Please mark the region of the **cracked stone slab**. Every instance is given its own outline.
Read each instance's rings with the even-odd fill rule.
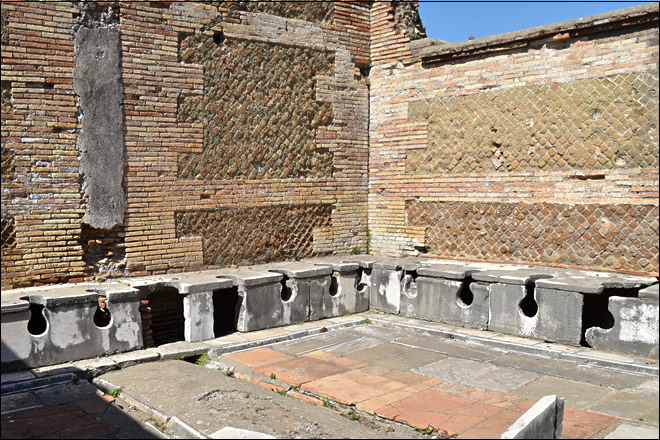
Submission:
[[[280,274],[263,270],[256,270],[244,268],[239,268],[237,269],[222,269],[217,272],[218,277],[231,279],[234,283],[236,285],[248,287],[252,287],[266,284],[279,283],[284,277]]]
[[[656,279],[651,277],[637,276],[603,272],[585,271],[570,271],[550,279],[541,279],[536,282],[536,287],[544,287],[559,290],[571,291],[588,294],[601,294],[607,289],[641,289],[656,283]]]
[[[298,262],[290,263],[259,266],[271,272],[279,273],[291,278],[310,278],[315,277],[328,276],[332,274],[332,269],[327,266],[322,266],[313,264]]]

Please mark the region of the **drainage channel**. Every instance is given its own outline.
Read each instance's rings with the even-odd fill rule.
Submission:
[[[515,352],[521,354],[539,356],[554,360],[560,355],[563,360],[572,361],[582,365],[610,369],[623,372],[657,377],[659,372],[658,366],[627,362],[607,358],[607,353],[602,357],[591,356],[587,353],[568,353],[552,349],[547,347],[516,343],[491,337],[482,337],[471,334],[467,335],[461,333],[395,322],[391,320],[378,317],[369,317],[373,322],[381,325],[385,324],[394,328],[414,330],[424,335],[450,339],[456,342],[468,342],[501,352]],[[580,347],[585,350],[592,350],[585,347]],[[594,349],[593,353],[600,353]],[[544,343],[540,339],[539,344]],[[431,351],[435,350],[424,349]]]

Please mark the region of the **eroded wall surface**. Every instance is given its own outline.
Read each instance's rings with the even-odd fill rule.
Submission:
[[[658,274],[658,9],[648,5],[620,13],[608,13],[594,21],[584,20],[455,44],[430,43],[398,29],[396,5],[378,1],[371,10],[370,154],[369,223],[374,254],[409,254],[495,261],[541,263]]]
[[[367,226],[368,88],[362,72],[369,62],[369,10],[358,2],[73,2],[45,4],[39,10],[18,1],[2,3],[2,288],[45,283],[160,273],[366,250]],[[111,104],[119,91],[121,114],[104,125],[93,119],[99,111],[85,106],[108,94],[103,81],[75,89],[73,77],[79,71],[78,82],[96,78],[87,70],[103,65],[116,36],[119,45]],[[86,35],[103,40],[84,65],[74,57],[74,43]],[[89,161],[90,144],[99,160]],[[113,194],[97,190],[114,186]]]

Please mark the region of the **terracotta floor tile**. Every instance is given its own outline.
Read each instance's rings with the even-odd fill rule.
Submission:
[[[369,366],[369,364],[352,359],[348,358],[339,358],[333,359],[330,361],[342,367],[349,369],[361,369]]]
[[[367,400],[357,403],[356,408],[359,410],[371,413],[373,413],[378,409],[384,406],[389,405],[405,398],[410,397],[413,393],[402,389],[376,397],[372,399]]]
[[[454,385],[437,379],[431,379],[427,379],[424,381],[416,384],[410,385],[414,388],[420,391],[427,390],[433,388],[444,388],[448,386],[452,386]]]
[[[574,422],[564,420],[562,434],[562,438],[567,439],[582,439],[591,438],[606,428],[599,425],[582,424]]]
[[[523,413],[519,411],[507,410],[501,410],[484,420],[465,430],[461,430],[458,437],[461,438],[473,438],[477,439],[492,438],[499,438]]]
[[[282,387],[268,382],[261,381],[256,384],[258,385],[271,390],[276,391],[282,391],[286,390]]]
[[[449,416],[443,414],[441,417],[433,418],[430,423],[433,428],[439,431],[442,430],[446,431],[448,435],[452,436],[464,432],[484,421],[487,417],[468,414],[461,414]]]
[[[368,374],[360,371],[348,371],[350,372],[327,377],[303,384],[302,388],[321,396],[326,396],[331,399],[344,404],[353,405],[359,402],[371,399],[384,394],[391,390],[405,388],[404,384],[394,382],[382,377]]]
[[[250,367],[258,367],[260,366],[293,359],[294,357],[278,352],[270,348],[264,347],[240,352],[231,353],[223,355],[228,358],[241,363]]]
[[[388,419],[393,420],[400,414],[401,414],[401,410],[390,405],[386,405],[386,406],[374,410],[374,413],[380,416]]]
[[[593,425],[608,426],[616,421],[616,417],[614,417],[596,413],[589,411],[566,407],[564,413],[564,421],[569,421],[582,424]]]
[[[299,399],[317,406],[322,406],[323,402],[320,400],[310,396],[294,391],[290,390],[288,394],[289,396],[294,397]]]
[[[484,404],[479,402],[469,401],[472,403],[464,406],[458,406],[444,409],[442,412],[448,415],[461,415],[468,414],[479,417],[485,419],[490,417],[502,411],[502,408],[492,405]]]
[[[467,386],[462,386],[452,390],[446,390],[448,392],[483,403],[504,408],[515,408],[516,405],[524,399],[514,395],[494,391],[490,391],[479,388]]]
[[[105,412],[108,406],[111,402],[107,399],[103,399],[102,397],[95,397],[93,398],[87,399],[76,402],[76,404],[82,408],[85,413],[90,414],[94,414],[101,413]]]
[[[429,379],[427,377],[408,372],[397,370],[392,370],[383,376],[392,380],[403,383],[407,385],[412,385],[419,384]]]
[[[302,356],[310,357],[323,360],[329,361],[333,361],[339,359],[339,357],[331,353],[321,350],[316,350],[311,352],[305,353]]]
[[[520,401],[513,405],[510,409],[519,410],[523,412],[525,412],[530,409],[533,405],[537,403],[538,402],[533,400],[527,399],[525,399]]]
[[[293,386],[299,387],[304,383],[326,377],[346,372],[347,369],[331,362],[310,357],[303,357],[264,366],[254,369],[255,372],[268,376],[275,373],[276,378]]]
[[[370,374],[378,376],[384,376],[391,371],[389,368],[378,366],[373,365],[369,365],[365,367],[360,369],[362,371],[368,374]]]
[[[399,422],[404,423],[423,429],[427,429],[431,423],[438,415],[434,412],[412,409],[404,409],[401,414],[397,415],[394,420]]]
[[[401,409],[424,411],[430,411],[436,413],[445,413],[445,411],[454,411],[458,410],[462,407],[472,406],[475,402],[471,400],[461,398],[453,395],[432,390],[422,391],[398,402],[394,406]]]

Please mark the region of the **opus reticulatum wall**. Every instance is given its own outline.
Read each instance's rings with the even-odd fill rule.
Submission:
[[[371,10],[372,67],[370,74],[370,158],[369,221],[372,248],[375,254],[440,256],[448,258],[559,265],[658,274],[658,9],[655,3],[571,21],[452,44],[436,40],[416,39],[397,30],[391,4],[380,1]]]
[[[367,226],[368,90],[362,71],[369,63],[369,10],[358,2],[64,2],[42,3],[38,9],[28,2],[2,2],[2,289],[37,284],[151,274],[298,258],[366,249]],[[92,41],[97,51],[88,56],[85,45]],[[117,73],[107,74],[109,62]],[[109,111],[115,104],[121,111]]]
[[[28,2],[2,2],[2,288],[169,273],[364,251],[387,256],[413,255],[484,261],[544,264],[658,275],[658,7],[654,3],[577,20],[453,44],[425,38],[414,2],[43,2],[38,9]]]

